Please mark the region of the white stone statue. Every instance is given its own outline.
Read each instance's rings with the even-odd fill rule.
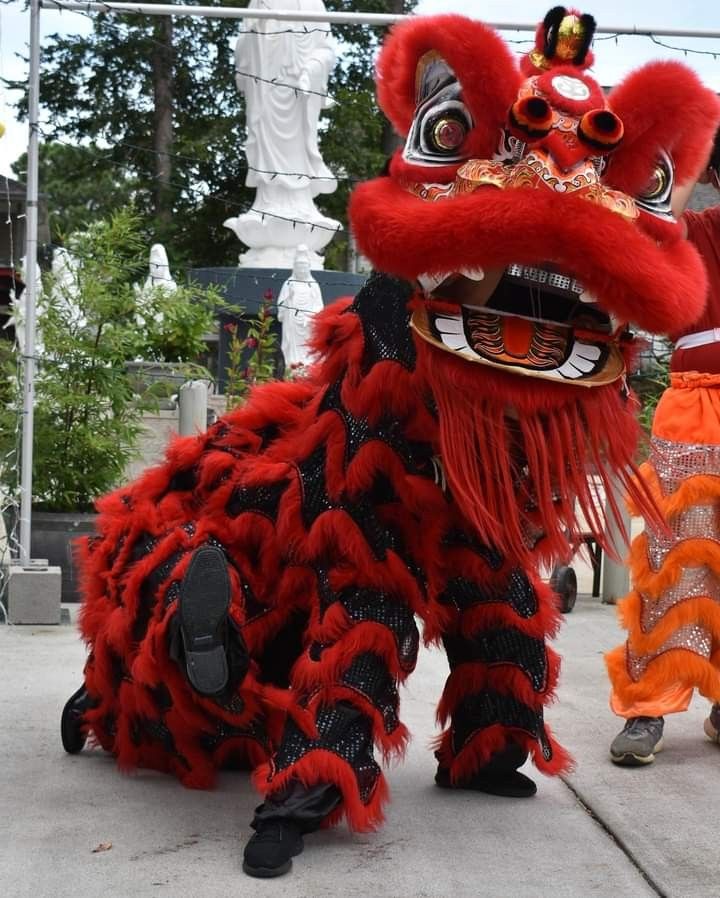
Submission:
[[[151,246],[149,261],[149,273],[142,287],[135,285],[136,301],[136,307],[135,320],[139,327],[143,328],[147,326],[148,317],[154,318],[157,323],[162,323],[165,315],[150,303],[152,293],[159,290],[168,293],[174,293],[178,288],[171,274],[167,252],[162,244],[157,243]]]
[[[78,301],[80,291],[79,278],[79,263],[77,258],[73,256],[64,248],[59,248],[54,251],[51,268],[52,280],[52,288],[51,293],[53,304],[58,308],[62,310],[69,325],[79,330],[84,329],[87,325],[87,320],[80,307]],[[37,320],[40,321],[40,313]]]
[[[245,148],[248,166],[246,185],[257,189],[251,211],[223,222],[250,248],[239,260],[242,267],[291,267],[297,247],[302,243],[309,248],[312,268],[323,268],[320,253],[340,226],[338,222],[321,214],[314,202],[315,195],[335,192],[337,183],[320,156],[317,136],[319,115],[333,103],[326,96],[328,79],[336,61],[336,49],[327,23],[245,19],[245,32],[238,37],[235,49],[236,84],[246,101],[247,144]],[[324,0],[251,0],[247,8],[325,11]]]
[[[159,287],[168,292],[173,292],[177,290],[177,285],[170,272],[169,262],[166,250],[162,244],[156,243],[151,248],[149,262],[149,274],[142,288],[142,292]]]
[[[287,369],[310,365],[310,355],[308,345],[313,317],[324,307],[320,287],[311,274],[311,254],[307,246],[301,245],[297,250],[294,261],[291,276],[282,286],[278,299],[278,319],[282,327],[281,347]]]
[[[21,354],[25,353],[26,345],[26,320],[27,290],[25,287],[18,297],[12,288],[10,295],[10,316],[3,326],[4,330],[14,327],[16,344]],[[42,357],[45,353],[42,337],[41,327],[44,310],[44,302],[43,287],[40,266],[36,264],[36,304],[35,355],[36,359]],[[27,267],[23,258],[21,269],[26,272]]]

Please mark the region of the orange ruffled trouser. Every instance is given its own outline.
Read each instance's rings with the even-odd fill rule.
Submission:
[[[606,661],[612,686],[611,709],[621,717],[660,716],[685,710],[696,688],[711,701],[720,702],[720,376],[686,372],[672,374],[670,388],[664,393],[657,408],[653,424],[650,458],[640,470],[665,517],[670,530],[658,533],[646,522],[645,530],[631,543],[630,562],[632,590],[619,604],[619,617],[628,632],[627,642],[606,654]]]

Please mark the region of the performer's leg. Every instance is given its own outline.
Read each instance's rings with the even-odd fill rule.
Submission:
[[[231,611],[231,597],[241,589],[238,582],[231,584],[225,552],[217,545],[206,542],[194,546],[194,532],[190,527],[171,532],[163,541],[138,534],[128,539],[126,556],[117,560],[122,573],[117,582],[108,577],[103,593],[91,594],[83,609],[83,631],[91,645],[83,687],[67,702],[60,727],[66,751],[80,751],[88,732],[126,768],[146,766],[174,773],[187,786],[206,787],[212,783],[217,768],[231,762],[255,766],[267,757],[270,749],[264,723],[266,710],[261,700],[262,688],[248,672],[249,659],[235,613]]]
[[[228,661],[229,642],[243,640],[239,632],[230,627],[229,612],[231,589],[225,554],[217,546],[202,546],[194,552],[181,585],[176,618],[182,647],[182,658],[189,682],[198,693],[208,696],[219,695],[227,689],[230,676]]]
[[[693,693],[693,688],[679,684],[674,684],[665,688],[651,698],[643,700],[624,701],[613,691],[610,697],[610,707],[614,714],[627,720],[640,717],[664,717],[670,714],[683,712],[688,709]]]
[[[620,620],[628,632],[627,642],[607,654],[606,659],[613,692],[613,709],[629,721],[611,745],[611,759],[617,764],[634,765],[651,763],[662,744],[663,717],[668,713],[684,710],[694,687],[711,700],[720,702],[720,614],[717,603],[720,596],[720,565],[718,511],[720,499],[720,453],[720,390],[698,385],[707,381],[673,375],[671,388],[663,395],[655,416],[650,460],[641,468],[643,476],[667,522],[667,531],[660,531],[646,520],[645,531],[633,541],[630,557],[632,591],[619,605]],[[705,432],[714,442],[702,445],[702,437]]]
[[[639,699],[632,702],[624,701],[612,691],[610,700],[611,710],[626,721],[622,730],[614,739],[610,748],[611,761],[622,766],[642,766],[653,762],[657,753],[663,749],[664,719],[666,715],[685,711],[689,705],[693,692],[692,688],[676,684],[667,686],[655,695],[645,700]]]
[[[556,598],[545,584],[533,581],[520,570],[508,571],[504,587],[486,591],[466,583],[456,602],[461,611],[450,631],[443,638],[451,670],[438,711],[438,717],[442,723],[450,720],[450,726],[442,735],[436,755],[439,762],[436,783],[443,787],[469,789],[518,797],[529,797],[537,791],[534,782],[517,771],[531,753],[539,769],[553,774],[567,767],[569,759],[548,732],[543,720],[543,707],[550,700],[557,678],[559,658],[545,643],[546,636],[554,630],[557,619]]]
[[[415,667],[419,637],[411,609],[381,592],[368,589],[344,589],[323,606],[319,622],[311,627],[313,641],[293,671],[293,686],[302,696],[303,711],[288,716],[280,746],[269,763],[257,772],[254,780],[267,799],[256,813],[253,823],[256,833],[246,847],[244,870],[254,876],[279,875],[289,869],[291,856],[298,851],[298,834],[337,822],[344,815],[352,829],[363,831],[373,829],[382,821],[382,809],[388,790],[373,751],[375,743],[385,755],[403,750],[408,734],[398,718],[398,685]]]

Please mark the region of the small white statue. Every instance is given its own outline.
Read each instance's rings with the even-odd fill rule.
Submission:
[[[21,354],[25,353],[25,291],[18,297],[13,286],[10,291],[9,298],[9,308],[10,314],[3,326],[3,330],[13,328],[15,335],[15,342]],[[36,330],[36,342],[37,340],[37,328]]]
[[[143,292],[155,288],[160,287],[168,292],[173,292],[177,290],[177,285],[170,272],[169,262],[166,250],[162,244],[156,243],[151,248],[149,262],[149,274],[142,288]]]
[[[301,245],[296,252],[291,276],[282,286],[278,299],[278,319],[282,326],[282,334],[281,347],[287,369],[296,369],[310,364],[310,355],[308,347],[312,323],[315,314],[324,308],[320,286],[311,274],[311,254],[307,246]]]
[[[62,311],[68,324],[72,327],[81,330],[87,327],[87,320],[78,303],[78,298],[80,293],[79,274],[79,261],[64,248],[59,248],[54,251],[51,268],[52,280],[51,296],[54,306]]]
[[[171,274],[167,252],[162,244],[157,243],[151,246],[149,261],[149,273],[142,287],[135,285],[136,301],[135,320],[139,327],[146,328],[149,318],[153,318],[158,325],[164,320],[164,316],[151,301],[151,295],[157,291],[168,293],[174,293],[178,288]]]
[[[245,30],[238,38],[235,49],[236,83],[246,102],[247,141],[245,149],[248,166],[246,185],[257,189],[251,211],[223,222],[251,249],[240,258],[243,267],[291,267],[297,245],[304,244],[309,248],[313,268],[323,268],[322,258],[319,254],[340,227],[338,222],[321,214],[313,200],[319,193],[334,193],[338,184],[323,161],[318,148],[318,122],[321,112],[333,104],[327,96],[327,83],[336,61],[336,51],[328,23],[246,19]],[[291,9],[326,12],[323,0],[251,0],[248,9]]]
[[[4,329],[14,328],[16,345],[20,353],[24,354],[26,350],[26,322],[27,300],[27,288],[25,287],[18,297],[13,286],[10,293],[10,316],[3,325]],[[42,357],[45,353],[42,337],[41,325],[45,307],[45,301],[40,266],[36,264],[36,288],[35,292],[36,310],[35,344],[34,355],[36,359]],[[22,271],[27,271],[24,258],[21,265]]]

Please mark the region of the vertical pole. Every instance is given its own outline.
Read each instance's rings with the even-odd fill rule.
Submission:
[[[25,275],[25,341],[23,363],[23,407],[21,461],[20,560],[23,566],[30,564],[34,419],[35,343],[37,288],[38,196],[39,110],[40,0],[30,0],[30,46],[28,88],[28,109],[29,131],[27,161],[27,177]]]
[[[622,523],[622,528],[613,516],[609,502],[606,502],[606,517],[607,523],[606,536],[609,544],[614,547],[621,561],[616,561],[604,553],[603,558],[601,600],[603,604],[616,604],[617,600],[622,598],[629,592],[629,571],[625,559],[628,549],[628,543],[630,538],[631,518],[626,506],[625,497],[617,482],[613,481],[611,488],[621,513]]]
[[[179,395],[179,436],[196,435],[203,432],[207,429],[207,386],[204,381],[197,380],[185,382],[180,388]]]

